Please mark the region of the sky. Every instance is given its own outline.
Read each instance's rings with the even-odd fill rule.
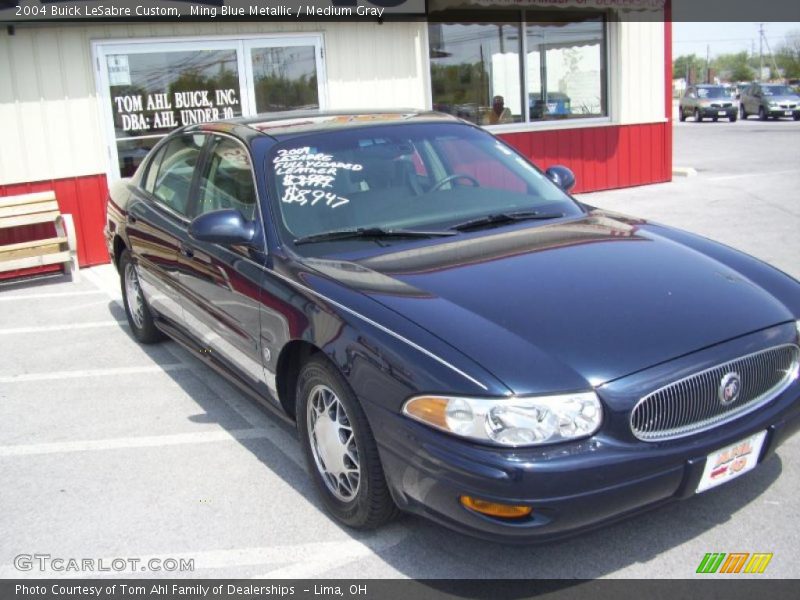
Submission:
[[[753,51],[757,54],[759,50],[759,23],[755,22],[674,22],[672,32],[674,57],[693,53],[705,58],[708,45],[711,58],[719,54],[739,52],[743,50]],[[771,22],[764,24],[765,36],[770,47],[774,50],[785,38],[786,33],[793,30],[800,31],[800,22]],[[764,53],[769,53],[765,44]]]

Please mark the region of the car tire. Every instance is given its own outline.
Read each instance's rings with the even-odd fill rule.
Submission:
[[[390,494],[374,438],[365,414],[350,386],[334,365],[324,357],[318,355],[308,360],[301,369],[296,388],[296,406],[297,424],[308,469],[326,508],[339,522],[356,529],[374,529],[395,518],[399,512]]]
[[[744,104],[740,104],[740,116],[742,120],[746,120],[748,118],[748,114],[746,111]]]
[[[686,120],[686,114],[683,108],[681,106],[679,109],[679,119],[681,122],[685,122]]]
[[[122,297],[128,323],[135,338],[140,342],[146,344],[156,343],[162,340],[164,336],[155,325],[152,313],[141,290],[137,268],[130,253],[127,249],[122,252],[119,262],[119,268]]]
[[[793,115],[793,120],[796,121],[800,121],[800,112],[795,112]]]
[[[759,120],[764,121],[768,120],[767,119],[767,115],[762,105],[761,107],[760,105],[758,113]]]
[[[737,121],[737,117],[736,113],[733,113],[728,117],[730,122],[735,122]]]
[[[694,118],[695,122],[702,122],[703,119],[701,115],[699,110],[696,108],[694,111]]]
[[[716,116],[712,118],[713,122],[717,122],[718,121],[718,117]]]

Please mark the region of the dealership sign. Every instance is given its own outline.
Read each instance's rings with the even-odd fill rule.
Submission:
[[[280,0],[276,2],[266,2],[262,0],[212,0],[202,1],[160,0],[0,0],[0,21],[12,22],[19,21],[86,20],[209,19],[294,19],[317,20],[330,18],[341,19],[376,19],[395,16],[420,16],[426,14],[425,0]]]

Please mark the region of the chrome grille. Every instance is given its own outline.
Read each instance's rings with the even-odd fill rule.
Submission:
[[[645,441],[659,441],[683,437],[719,425],[756,408],[768,402],[789,386],[798,376],[798,358],[800,351],[796,345],[783,345],[745,356],[694,374],[659,389],[641,399],[632,410],[630,422],[632,432],[639,439]],[[728,373],[737,373],[741,382],[738,396],[726,406],[720,399],[720,386],[723,379]]]

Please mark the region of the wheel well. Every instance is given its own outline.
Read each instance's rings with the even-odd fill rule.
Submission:
[[[114,259],[115,267],[119,270],[119,262],[122,251],[126,249],[127,247],[121,236],[116,235],[113,242]]]
[[[279,355],[276,367],[276,386],[279,400],[286,413],[295,418],[296,394],[296,386],[300,370],[304,362],[313,355],[322,351],[313,344],[304,340],[293,340],[286,344]]]

